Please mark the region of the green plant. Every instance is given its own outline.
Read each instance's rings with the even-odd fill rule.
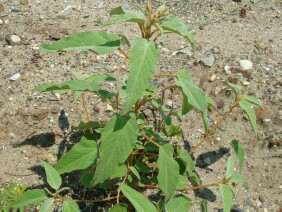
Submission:
[[[70,80],[60,84],[47,84],[36,87],[38,91],[73,92],[75,102],[80,98],[85,110],[87,121],[78,124],[71,129],[85,132],[81,139],[71,150],[61,157],[54,167],[43,161],[48,184],[56,191],[52,192],[46,190],[50,197],[41,189],[29,190],[9,205],[15,208],[45,201],[41,207],[40,211],[51,211],[52,206],[55,201],[61,201],[63,211],[79,211],[78,203],[95,203],[105,201],[112,205],[109,211],[133,211],[133,207],[138,211],[188,211],[192,201],[184,191],[197,190],[212,186],[218,186],[223,202],[225,212],[230,211],[233,197],[236,197],[233,187],[238,184],[246,181],[241,172],[244,165],[244,149],[236,139],[230,143],[233,153],[227,160],[227,173],[218,182],[203,184],[197,174],[192,154],[205,142],[211,139],[227,116],[240,106],[247,114],[254,132],[257,133],[256,118],[253,108],[261,106],[260,102],[251,96],[245,95],[234,85],[228,82],[223,82],[235,93],[235,98],[231,107],[213,126],[209,127],[207,115],[209,105],[213,104],[213,100],[205,94],[203,90],[193,84],[191,76],[186,70],[180,70],[174,74],[155,73],[161,51],[156,43],[162,34],[174,33],[184,37],[194,48],[195,42],[183,22],[175,16],[169,15],[168,8],[163,6],[153,11],[150,1],[140,12],[126,10],[121,7],[114,8],[110,13],[113,18],[103,23],[107,25],[114,24],[121,22],[134,22],[140,27],[141,37],[131,40],[123,34],[117,35],[106,31],[96,32],[85,32],[69,36],[51,45],[45,44],[41,45],[41,49],[50,52],[80,50],[92,50],[99,54],[104,54],[119,50],[129,61],[129,72],[125,84],[114,77],[98,75],[85,76],[77,72],[72,72],[76,80]],[[184,137],[180,125],[173,123],[173,116],[181,119],[193,109],[197,109],[201,115],[205,131],[197,145],[188,150],[184,148],[181,142],[175,143],[171,141],[171,137]],[[81,169],[81,183],[88,188],[103,188],[108,196],[102,199],[84,199],[76,200],[62,196],[60,192],[71,189],[67,187],[61,188],[62,180],[60,175],[73,172]],[[92,121],[85,100],[85,92],[93,93],[99,97],[100,101],[112,105],[115,112],[109,121],[105,122]],[[165,92],[169,89],[174,89],[182,95],[182,111],[177,111],[172,107],[167,109],[163,103]],[[150,85],[151,79],[160,77],[174,78],[174,83],[165,87],[158,87]],[[158,189],[163,193],[158,202],[153,202],[147,197],[142,194],[149,189]],[[157,115],[154,122],[150,122],[143,112],[144,105],[150,106]],[[101,85],[109,81],[114,81],[119,85],[115,91],[104,90]],[[207,211],[207,203],[204,199],[200,207],[203,211]],[[234,154],[238,160],[239,171],[234,171],[235,163]]]

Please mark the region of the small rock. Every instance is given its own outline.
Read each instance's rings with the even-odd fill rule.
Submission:
[[[28,5],[29,1],[28,3],[28,0],[20,0],[20,4],[23,5]]]
[[[170,109],[173,108],[173,104],[174,105],[172,101],[168,100],[165,105],[166,107]]]
[[[112,112],[113,111],[113,107],[109,104],[108,105],[107,103],[105,112]]]
[[[240,62],[239,62],[242,69],[244,70],[251,69],[253,65],[251,61],[247,60],[240,60]]]
[[[42,120],[48,116],[49,110],[50,109],[45,109],[36,111],[35,112],[31,114],[31,118],[34,120],[40,121],[41,120]]]
[[[60,112],[60,108],[55,106],[50,109],[51,114],[59,114]]]
[[[7,132],[5,130],[1,130],[0,128],[0,139],[5,139],[7,136]]]
[[[253,207],[253,204],[250,198],[247,198],[246,202],[248,206],[249,205],[251,207]]]
[[[209,78],[209,82],[211,82],[215,81],[216,77],[216,74],[214,74]]]
[[[225,64],[224,69],[225,73],[227,74],[231,74],[230,66],[226,65]]]
[[[4,24],[3,23],[3,20],[1,18],[0,20],[0,25]]]
[[[273,5],[272,7],[271,5],[271,9],[275,11],[277,11],[279,8],[277,6]]]
[[[259,207],[263,204],[259,201],[256,201],[257,208],[258,207]]]
[[[161,48],[161,49],[164,53],[169,54],[170,50],[166,48]]]
[[[250,85],[250,82],[246,81],[245,81],[241,83],[243,84],[242,85],[246,86]]]
[[[0,13],[4,11],[5,9],[3,4],[0,4]]]
[[[224,107],[225,103],[223,99],[218,99],[216,102],[217,108],[220,109]]]
[[[22,77],[21,75],[21,80],[25,81],[26,79],[27,81],[28,77],[27,75],[23,75]]]
[[[49,37],[55,40],[57,40],[61,39],[61,34],[57,31],[52,31],[51,33],[50,31]]]
[[[21,74],[20,76],[20,73],[18,73],[14,74],[11,78],[10,76],[10,80],[14,81],[20,78]]]
[[[181,48],[171,54],[174,56],[180,54],[185,54],[189,56],[189,57],[192,56],[193,53],[192,53],[188,47],[183,47],[185,48]]]
[[[200,61],[201,61],[203,65],[210,67],[212,67],[213,66],[215,62],[215,58],[211,55],[212,56],[202,58]]]
[[[21,40],[22,39],[18,36],[13,34],[10,38],[6,38],[7,43],[10,45],[20,44]]]
[[[259,195],[259,199],[263,204],[265,202],[265,198],[263,196]]]

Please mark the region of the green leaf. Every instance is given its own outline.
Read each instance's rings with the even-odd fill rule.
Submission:
[[[139,180],[141,180],[141,178],[138,171],[137,171],[135,167],[131,166],[129,168],[132,172],[137,178]]]
[[[79,206],[77,204],[74,200],[70,199],[67,199],[69,200],[63,202],[62,208],[62,212],[80,212]]]
[[[162,19],[161,19],[159,24],[162,28],[164,30],[181,35],[183,37],[188,40],[188,41],[194,49],[195,45],[195,41],[192,36],[188,30],[186,26],[182,21],[182,20],[177,17],[171,15],[166,17]]]
[[[230,181],[236,183],[234,184],[246,183],[247,182],[245,177],[238,173],[234,173],[231,178]]]
[[[189,174],[189,181],[190,181],[192,185],[201,185],[201,180],[198,175],[194,172],[190,173]]]
[[[184,107],[185,109],[186,107],[185,112],[186,112],[191,109],[191,106],[198,108],[201,111],[202,117],[204,123],[206,134],[208,130],[207,125],[207,117],[208,99],[206,95],[202,89],[196,86],[192,83],[192,78],[190,74],[187,70],[180,70],[175,78],[175,83],[181,88],[183,93],[184,93],[184,100],[186,100],[189,102],[185,103],[189,105]]]
[[[194,168],[194,162],[190,155],[188,154],[187,150],[183,149],[181,149],[180,152],[180,157],[186,164],[186,172],[187,170],[188,174],[191,174],[193,172]]]
[[[150,169],[148,168],[149,167],[144,164],[139,162],[135,164],[136,167],[140,172],[145,173],[150,173]]]
[[[231,143],[233,150],[237,157],[239,161],[240,169],[240,173],[241,173],[244,166],[245,160],[245,151],[243,147],[239,142],[240,141],[235,140],[234,139]]]
[[[191,199],[181,196],[182,197],[178,197],[170,199],[165,206],[166,211],[169,212],[174,212],[189,211],[189,209],[191,206]]]
[[[122,165],[116,168],[114,174],[109,178],[111,179],[118,178],[122,177],[126,175],[128,171],[128,169],[126,165]]]
[[[154,73],[156,68],[156,66],[159,60],[160,52],[159,47],[153,42],[148,42],[144,39],[137,39],[132,43],[131,48],[131,53],[129,61],[129,72],[126,89],[127,95],[126,102],[124,108],[124,113],[128,112],[135,103],[143,94],[147,87],[149,87],[149,84]]]
[[[81,73],[77,71],[73,71],[71,72],[72,74],[75,78],[80,80],[84,78],[84,74]]]
[[[189,105],[188,97],[183,93],[182,108],[182,115],[185,115],[189,113],[194,107],[190,104]]]
[[[227,161],[227,166],[226,179],[227,179],[231,178],[234,172],[234,160],[232,156],[230,156]]]
[[[44,167],[45,171],[48,184],[49,184],[53,189],[58,190],[60,186],[61,186],[62,180],[59,174],[56,169],[51,166],[51,165],[44,161],[41,161],[41,162]]]
[[[219,187],[220,194],[222,198],[223,204],[223,212],[229,212],[231,211],[232,203],[232,197],[233,195],[232,190],[229,186],[224,184],[220,184]]]
[[[242,109],[246,112],[248,116],[252,127],[255,134],[256,136],[257,134],[257,130],[256,115],[252,106],[253,106],[250,102],[244,99],[240,101],[239,100],[239,104]]]
[[[93,121],[85,122],[81,121],[78,126],[72,126],[71,128],[72,132],[74,130],[82,131],[90,129],[103,128],[105,124],[103,122]]]
[[[65,92],[70,90],[71,91],[87,91],[94,92],[98,91],[99,87],[99,84],[93,80],[92,81],[82,80],[70,80],[60,84],[46,84],[39,86],[35,87],[34,90],[43,91],[61,91],[63,90]]]
[[[227,81],[221,81],[225,84],[235,93],[236,97],[237,97],[241,94],[241,90],[234,84],[231,83]]]
[[[108,212],[127,212],[127,205],[125,204],[117,204],[115,205],[111,208],[110,208]]]
[[[179,179],[176,187],[176,190],[180,190],[185,188],[187,186],[186,177],[182,175],[179,175]]]
[[[40,208],[39,212],[51,212],[52,210],[54,199],[55,198],[48,198],[42,205]]]
[[[201,202],[200,208],[201,206],[201,212],[208,212],[207,205],[207,200],[203,199]]]
[[[122,192],[126,197],[132,204],[136,210],[138,212],[157,212],[157,211],[154,205],[143,195],[135,190],[124,184],[119,183],[120,188]]]
[[[118,79],[114,77],[105,75],[92,75],[88,77],[87,76],[86,80],[92,82],[90,81],[94,81],[98,83],[105,82],[113,82],[118,81]]]
[[[76,34],[71,35],[62,39],[58,41],[53,44],[47,45],[49,44],[42,44],[39,48],[48,52],[67,51],[88,50],[92,50],[98,53],[99,54],[106,54],[110,52],[112,52],[116,50],[120,47],[121,43],[119,37],[111,33],[102,31],[103,32],[84,32]]]
[[[259,100],[252,96],[244,95],[244,99],[253,105],[257,107],[262,107],[262,104]]]
[[[93,180],[92,185],[103,182],[114,174],[117,167],[123,164],[131,152],[133,148],[137,141],[138,131],[138,127],[136,118],[133,112],[128,115],[117,115],[113,116],[111,120],[107,123],[102,132],[102,140],[100,148],[100,159],[98,162],[95,175]]]
[[[85,169],[94,164],[97,158],[98,153],[97,146],[97,142],[93,140],[88,140],[87,138],[83,137],[81,138],[85,140],[82,140],[78,143],[72,147],[72,148],[67,154],[62,156],[55,166],[56,170],[61,174],[65,173],[69,173],[75,170],[78,170]]]
[[[165,193],[166,197],[166,201],[170,199],[173,196],[177,186],[179,178],[179,167],[178,163],[174,160],[173,155],[173,151],[174,153],[173,147],[169,144],[165,144],[159,148],[159,158],[158,156],[157,164],[159,171],[157,178],[158,179],[158,183],[162,191]]]
[[[144,24],[146,19],[145,15],[141,12],[137,11],[133,11],[125,10],[121,7],[119,7],[114,9],[113,9],[110,14],[111,15],[116,15],[115,17],[109,20],[104,23],[104,26],[118,23],[123,22],[134,22],[140,24]]]
[[[47,198],[47,197],[43,189],[33,189],[35,190],[30,190],[26,191],[23,195],[16,199],[10,206],[14,208],[18,208],[31,205],[38,205]]]

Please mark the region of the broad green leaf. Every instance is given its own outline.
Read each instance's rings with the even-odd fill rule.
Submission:
[[[39,212],[51,212],[52,210],[54,199],[55,198],[48,198],[41,206]]]
[[[245,160],[245,151],[243,147],[239,142],[240,141],[235,140],[234,139],[231,143],[233,150],[237,157],[239,161],[240,169],[240,173],[241,173],[244,166]]]
[[[14,208],[18,208],[31,205],[38,205],[43,201],[47,199],[47,197],[43,189],[33,189],[35,190],[30,190],[26,191],[23,195],[16,199],[10,206]]]
[[[245,177],[238,173],[234,173],[231,178],[230,181],[236,183],[234,184],[246,183],[247,182]]]
[[[189,105],[188,98],[183,92],[182,108],[182,115],[185,115],[189,113],[194,107],[190,104]]]
[[[109,20],[104,23],[104,26],[118,23],[123,22],[134,22],[140,24],[144,24],[146,19],[145,15],[142,12],[136,11],[123,10],[120,6],[120,8],[115,8],[115,9],[111,11],[111,15],[116,15],[116,16]]]
[[[118,79],[114,77],[105,75],[92,75],[88,77],[87,76],[86,80],[92,82],[90,81],[94,81],[98,83],[105,82],[110,82],[114,81],[112,82],[118,81]]]
[[[79,206],[77,204],[74,200],[70,199],[67,199],[69,200],[63,202],[62,208],[62,212],[80,212]]]
[[[127,212],[127,205],[125,204],[117,204],[115,205],[111,208],[110,208],[108,212]]]
[[[119,15],[127,13],[125,12],[127,11],[123,8],[121,7],[123,6],[119,6],[114,8],[110,11],[110,15],[112,16],[115,15]]]
[[[66,51],[88,50],[92,50],[98,53],[99,54],[106,54],[110,52],[112,52],[118,49],[121,45],[120,38],[112,33],[102,31],[100,32],[84,32],[76,34],[71,35],[62,39],[58,41],[53,44],[47,45],[49,44],[43,44],[39,47],[42,49],[49,52]]]
[[[235,93],[236,97],[241,94],[241,90],[234,84],[231,83],[227,81],[221,81],[225,84]]]
[[[208,212],[207,205],[207,200],[205,199],[204,198],[201,202],[200,208],[201,206],[201,212]]]
[[[59,91],[63,90],[65,92],[70,90],[71,91],[88,91],[93,92],[98,91],[99,87],[99,84],[93,80],[92,81],[82,80],[70,80],[60,84],[46,84],[39,86],[35,87],[34,90],[43,91]]]
[[[257,134],[257,130],[256,115],[252,106],[253,106],[252,104],[247,101],[247,100],[244,99],[239,102],[240,107],[246,112],[248,116],[252,127],[255,134],[256,136]]]
[[[201,180],[198,175],[194,172],[190,173],[189,174],[189,178],[188,178],[192,185],[201,185]]]
[[[122,165],[116,168],[114,173],[110,178],[110,179],[123,177],[124,176],[127,174],[128,170],[127,166],[126,165]]]
[[[250,103],[257,107],[262,107],[262,104],[259,100],[252,96],[246,95],[244,95],[244,99]]]
[[[169,212],[180,212],[189,211],[189,209],[191,205],[191,199],[181,196],[179,197],[173,198],[169,200],[165,206],[166,211]]]
[[[224,184],[220,184],[219,186],[219,190],[223,203],[223,212],[229,212],[231,211],[232,203],[232,197],[233,195],[232,190],[229,186]]]
[[[189,102],[185,103],[189,105],[184,108],[186,108],[185,110],[186,112],[190,110],[192,106],[197,108],[201,111],[202,117],[204,124],[206,133],[208,131],[207,124],[207,117],[208,99],[206,95],[202,89],[198,87],[193,84],[191,75],[189,74],[187,70],[180,70],[175,78],[175,82],[181,89],[184,94],[184,100],[186,100]]]
[[[97,146],[97,142],[93,140],[91,140],[85,139],[74,145],[70,151],[66,154],[62,156],[55,166],[56,170],[61,174],[65,173],[69,173],[75,170],[78,170],[85,169],[92,165],[96,161],[98,154]]]
[[[137,171],[135,167],[132,166],[128,168],[132,171],[132,173],[138,178],[136,179],[141,180],[141,178],[138,171]]]
[[[123,184],[119,183],[120,188],[122,192],[126,197],[132,204],[136,210],[138,212],[157,212],[157,211],[154,205],[143,195],[130,187]]]
[[[162,19],[161,19],[159,24],[162,28],[164,30],[181,35],[183,37],[188,40],[188,41],[194,49],[195,45],[195,41],[194,39],[188,30],[186,26],[182,21],[182,20],[177,17],[171,15],[166,17]]]
[[[119,32],[118,36],[120,37],[122,45],[125,45],[130,48],[131,45],[129,40],[123,32]]]
[[[165,144],[159,148],[159,156],[157,162],[157,164],[159,171],[157,178],[158,179],[158,183],[162,191],[165,193],[166,197],[165,196],[166,201],[170,199],[173,196],[177,186],[179,178],[179,167],[178,163],[174,160],[173,155],[173,151],[174,153],[173,147],[169,144]]]
[[[232,156],[229,156],[228,160],[227,161],[227,166],[226,179],[227,179],[231,178],[234,172],[234,160]]]
[[[186,170],[188,173],[189,174],[193,172],[194,168],[194,162],[190,155],[188,154],[187,150],[183,149],[181,149],[180,152],[180,157],[186,164]]]
[[[149,167],[144,164],[139,162],[135,164],[136,167],[140,172],[145,173],[150,173],[150,169],[148,168]]]
[[[182,175],[179,175],[178,184],[177,182],[176,190],[180,190],[185,188],[187,185],[186,177]]]
[[[41,162],[45,170],[47,181],[48,183],[53,189],[58,190],[61,185],[62,181],[61,177],[55,168],[54,169],[51,165],[44,161]]]
[[[133,148],[137,141],[138,131],[138,127],[136,118],[133,112],[128,115],[117,115],[113,116],[111,120],[107,123],[102,132],[102,141],[100,147],[100,159],[97,164],[96,171],[92,184],[95,185],[103,182],[112,176],[115,172],[116,168],[123,164],[131,152]]]
[[[81,73],[77,71],[73,71],[71,72],[72,74],[75,78],[80,80],[84,78],[84,74]]]
[[[132,43],[131,48],[131,53],[129,61],[129,72],[126,89],[127,95],[126,102],[124,108],[124,113],[128,112],[131,108],[136,102],[143,94],[147,87],[149,87],[149,84],[154,73],[156,68],[156,66],[159,60],[160,52],[159,48],[156,43],[152,42],[148,42],[147,40],[143,39],[137,39]]]

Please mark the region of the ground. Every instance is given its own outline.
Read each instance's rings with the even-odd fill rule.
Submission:
[[[185,1],[177,0],[164,2],[171,7],[171,13],[182,18],[190,29],[197,43],[194,53],[185,41],[176,36],[165,36],[159,41],[162,51],[162,58],[158,67],[158,72],[173,73],[180,69],[187,69],[191,73],[194,83],[202,87],[217,102],[210,110],[209,121],[212,125],[231,105],[233,97],[220,80],[229,80],[241,87],[242,91],[259,99],[265,107],[256,113],[258,120],[258,136],[255,136],[245,114],[239,109],[232,113],[223,124],[212,142],[205,144],[195,156],[213,151],[218,155],[224,147],[228,147],[232,139],[240,141],[246,150],[246,165],[243,173],[248,178],[248,184],[236,188],[239,194],[240,208],[246,211],[281,211],[282,203],[282,174],[281,170],[282,114],[282,44],[281,40],[282,30],[282,4],[280,0],[234,1],[230,0],[216,1]],[[135,1],[87,1],[83,0],[47,1],[2,0],[0,4],[0,116],[0,185],[13,182],[21,184],[26,182],[31,186],[39,186],[44,183],[40,161],[46,160],[53,165],[56,161],[56,156],[64,139],[59,124],[59,117],[63,109],[70,125],[74,125],[86,119],[80,101],[73,103],[71,95],[58,95],[51,93],[42,93],[32,90],[36,86],[44,83],[61,82],[72,78],[71,72],[75,70],[87,74],[109,74],[124,80],[126,73],[127,64],[117,52],[106,56],[99,56],[92,52],[70,52],[59,55],[46,53],[39,49],[41,43],[50,43],[64,36],[88,30],[95,31],[100,30],[101,19],[108,18],[109,9],[121,4],[127,8],[134,8]],[[184,128],[185,139],[195,145],[203,129],[197,113],[193,113],[181,123]],[[204,184],[211,183],[224,176],[227,154],[222,154],[220,159],[209,166],[210,171],[198,169]],[[93,119],[106,120],[111,116],[112,112],[107,112],[104,104],[93,105],[93,97],[89,94],[87,101],[91,110]],[[134,24],[120,24],[106,29],[112,32],[124,31],[131,37],[139,31]],[[217,188],[210,188],[217,198],[208,197],[210,211],[216,211],[223,207]],[[238,63],[241,59],[249,60],[254,64],[250,70],[242,71]],[[187,195],[194,200],[192,211],[199,211],[200,198],[189,192]],[[167,98],[179,109],[181,103],[175,95],[169,94]],[[209,56],[216,60],[209,68],[200,61]],[[178,49],[188,47],[184,53],[172,54]],[[16,73],[21,75],[15,80],[9,79]],[[17,35],[21,40],[12,40],[11,35]],[[65,139],[70,142],[76,139],[73,136]],[[224,71],[226,66],[232,67],[229,72]],[[161,78],[158,83],[168,83]],[[156,1],[155,5],[160,5],[162,1]],[[113,85],[109,84],[108,87],[114,89]]]

